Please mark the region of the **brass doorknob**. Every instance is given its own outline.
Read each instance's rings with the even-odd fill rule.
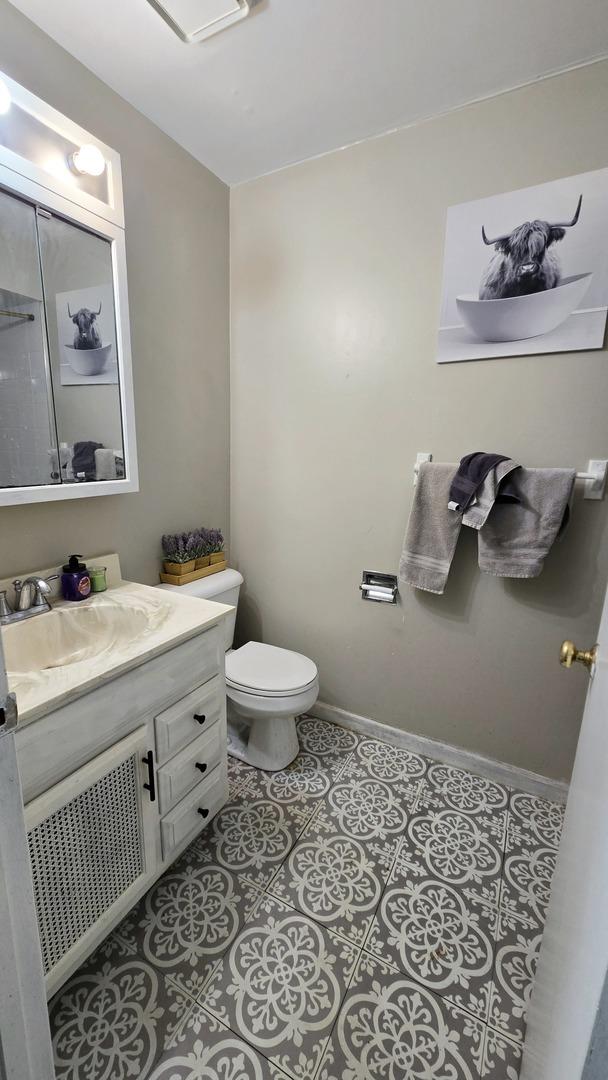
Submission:
[[[560,651],[560,664],[566,668],[571,668],[572,664],[576,662],[583,664],[590,671],[597,660],[597,644],[588,650],[578,650],[572,641],[566,640],[562,644]]]

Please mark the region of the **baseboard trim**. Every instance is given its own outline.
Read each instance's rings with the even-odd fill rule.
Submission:
[[[318,701],[310,713],[316,717],[330,721],[367,737],[376,738],[391,744],[455,766],[464,768],[511,787],[557,802],[565,803],[568,795],[568,784],[509,764],[497,761],[476,753],[420,735],[397,729],[361,715]]]

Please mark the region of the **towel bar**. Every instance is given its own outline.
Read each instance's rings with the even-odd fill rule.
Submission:
[[[608,459],[591,459],[588,463],[587,471],[576,472],[576,480],[585,482],[584,499],[601,500],[604,496],[608,470]],[[427,452],[418,452],[414,468],[414,486],[416,486],[420,464],[432,460],[432,454]]]

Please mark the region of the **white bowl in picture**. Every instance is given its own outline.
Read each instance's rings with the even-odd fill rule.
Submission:
[[[78,374],[84,376],[92,376],[100,374],[106,369],[112,348],[112,343],[93,349],[76,349],[68,344],[64,345],[65,353],[71,367]]]
[[[480,300],[472,294],[456,297],[457,309],[468,328],[481,340],[498,342],[518,340],[543,335],[555,329],[575,311],[588,288],[592,278],[592,272],[564,278],[558,287],[541,292],[512,298]]]

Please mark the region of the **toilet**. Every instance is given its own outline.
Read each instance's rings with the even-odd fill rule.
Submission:
[[[270,771],[282,770],[295,758],[299,751],[295,720],[297,716],[310,710],[318,697],[319,687],[317,667],[313,661],[299,653],[259,642],[249,642],[236,650],[232,648],[239,592],[244,579],[237,570],[228,569],[182,586],[160,585],[166,589],[177,589],[180,593],[233,606],[235,610],[224,619],[226,656],[226,682],[228,717],[228,754],[258,768]]]

